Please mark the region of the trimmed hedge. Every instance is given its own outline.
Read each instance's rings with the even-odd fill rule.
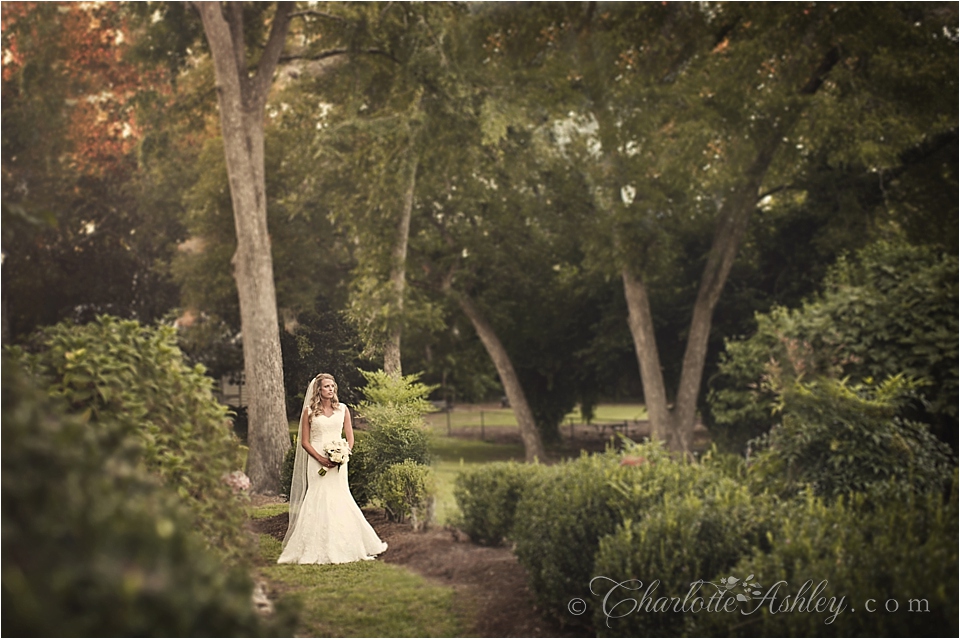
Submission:
[[[690,634],[718,636],[956,636],[958,632],[958,518],[957,487],[955,482],[946,498],[940,493],[897,495],[895,499],[882,491],[826,502],[809,492],[783,510],[770,550],[757,549],[728,571],[715,573],[713,584],[730,575],[742,578],[752,575],[752,580],[759,584],[760,597],[741,605],[744,612],[690,615]],[[770,603],[758,600],[782,580],[774,612],[783,604],[785,594],[794,598],[807,580],[812,582],[808,592],[824,581],[821,597],[843,599],[841,613],[785,610],[771,614]]]
[[[375,492],[387,512],[389,518],[394,521],[403,522],[412,516],[415,528],[426,521],[429,508],[430,495],[433,491],[433,485],[429,467],[410,460],[391,465],[379,475],[374,486]]]
[[[566,608],[571,598],[588,599],[594,556],[601,537],[614,531],[620,519],[614,504],[620,497],[612,484],[621,473],[618,456],[608,453],[602,455],[584,456],[575,461],[550,466],[532,477],[517,507],[513,534],[515,553],[527,572],[529,584],[539,605],[563,618],[567,618]]]
[[[656,443],[629,446],[620,453],[611,451],[548,467],[532,475],[517,506],[512,536],[518,558],[528,573],[529,583],[538,603],[568,623],[589,626],[593,615],[570,615],[570,600],[581,599],[598,609],[602,600],[590,591],[591,580],[599,575],[618,579],[676,579],[686,583],[687,576],[735,562],[740,555],[762,541],[770,527],[769,499],[752,497],[746,488],[726,475],[735,469],[728,463],[689,463],[674,460]],[[698,543],[688,546],[678,544],[669,537],[679,535],[680,527]],[[656,627],[645,627],[646,631],[659,632]],[[672,573],[680,565],[684,570]]]
[[[585,626],[600,636],[678,636],[682,635],[755,636],[919,636],[957,633],[957,479],[948,491],[908,489],[899,481],[873,482],[866,492],[824,499],[809,490],[798,499],[783,501],[769,492],[752,493],[743,478],[742,466],[712,455],[698,465],[674,460],[652,443],[579,459],[529,473],[515,508],[506,489],[477,500],[472,514],[514,512],[515,522],[510,536],[538,603],[566,624]],[[824,624],[825,616],[808,613],[742,615],[752,600],[755,608],[771,586],[782,580],[794,597],[807,579],[828,582],[827,596],[846,596],[847,606],[859,610]],[[870,598],[880,603],[894,598],[903,606],[929,605],[931,613],[863,614],[863,607]],[[505,466],[469,477],[479,490],[522,475]],[[725,598],[743,597],[734,614],[701,609],[718,592]],[[700,611],[683,604],[694,583],[702,580]]]
[[[514,462],[498,462],[483,465],[477,468],[459,473],[455,480],[454,495],[461,513],[457,526],[469,535],[472,541],[481,545],[498,546],[511,535],[518,505],[524,489],[534,475],[543,471],[545,467],[538,464],[533,465]]]
[[[593,572],[597,578],[592,596],[593,622],[599,636],[677,636],[683,634],[690,617],[681,610],[651,614],[640,606],[649,606],[641,597],[650,588],[649,599],[654,601],[662,597],[685,597],[696,580],[706,580],[729,569],[743,556],[765,541],[764,536],[774,527],[769,500],[752,496],[746,487],[726,478],[719,478],[715,486],[698,495],[693,493],[665,493],[662,502],[637,521],[623,521],[613,534],[601,538]],[[639,593],[614,586],[632,580]],[[631,613],[635,600],[641,609]],[[602,599],[612,589],[609,599]]]

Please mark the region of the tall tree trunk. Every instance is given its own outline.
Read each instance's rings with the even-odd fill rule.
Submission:
[[[5,345],[9,344],[9,315],[10,305],[8,293],[9,289],[9,286],[5,286],[2,291],[2,304],[0,304],[0,317],[2,317],[2,331],[0,331],[0,344]]]
[[[384,371],[389,374],[398,376],[402,375],[401,355],[401,345],[407,252],[419,159],[419,149],[417,145],[417,135],[419,131],[420,106],[422,95],[422,89],[415,102],[413,112],[408,122],[409,147],[407,153],[407,186],[404,196],[401,214],[397,227],[396,238],[391,257],[391,266],[390,281],[394,290],[396,315],[394,324],[391,326],[384,352]]]
[[[642,279],[625,267],[621,272],[628,311],[628,323],[633,340],[640,369],[645,404],[651,425],[651,435],[654,440],[669,442],[672,427],[670,409],[655,336],[652,314],[646,288]]]
[[[527,462],[546,459],[541,438],[525,395],[509,356],[492,327],[486,320],[470,298],[464,294],[457,294],[456,298],[459,305],[474,327],[496,368],[519,426],[525,450],[525,458]]]
[[[776,129],[759,149],[740,186],[724,201],[718,214],[718,221],[693,310],[674,407],[669,406],[655,339],[653,320],[646,287],[642,277],[636,276],[627,267],[622,270],[625,297],[628,308],[628,322],[636,350],[653,437],[662,440],[671,450],[687,453],[691,452],[693,432],[696,420],[697,400],[705,364],[713,313],[731,269],[756,204],[760,187],[779,144],[782,133]]]
[[[196,2],[194,6],[201,17],[214,64],[222,131],[237,237],[237,249],[232,261],[238,291],[243,342],[245,379],[249,395],[249,451],[247,469],[255,493],[276,494],[280,487],[280,467],[290,444],[286,416],[275,287],[270,242],[267,226],[264,166],[264,109],[276,64],[284,45],[292,4],[279,2],[266,47],[263,52],[255,75],[251,77],[247,71],[242,3]]]

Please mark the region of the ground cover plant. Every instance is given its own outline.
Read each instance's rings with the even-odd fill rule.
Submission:
[[[453,588],[434,585],[403,567],[375,561],[335,565],[276,565],[280,552],[280,542],[269,535],[260,535],[260,574],[271,582],[282,594],[283,605],[294,608],[300,613],[296,634],[303,636],[347,636],[438,637],[461,636],[469,612],[461,608]]]

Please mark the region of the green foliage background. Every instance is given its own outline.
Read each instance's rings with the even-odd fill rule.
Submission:
[[[138,430],[111,415],[102,403],[90,412],[78,411],[79,394],[50,392],[36,387],[38,379],[21,371],[24,360],[3,355],[3,578],[4,634],[28,636],[250,636],[269,632],[251,607],[251,582],[246,563],[236,561],[244,552],[246,542],[217,528],[243,519],[232,496],[215,491],[223,503],[202,506],[196,497],[178,495],[174,477],[188,485],[205,485],[196,472],[178,472],[176,463],[156,459],[177,453],[176,449],[166,449],[162,437],[154,441],[149,461],[144,439],[150,429],[143,423]],[[226,523],[208,520],[216,515],[227,517]]]
[[[958,392],[958,327],[956,311],[958,300],[958,257],[905,244],[880,242],[865,249],[852,258],[840,261],[830,272],[823,285],[823,292],[795,310],[780,308],[757,316],[757,332],[747,339],[728,341],[716,375],[709,381],[709,421],[712,435],[735,450],[742,450],[746,441],[763,433],[777,422],[775,397],[779,386],[790,386],[792,379],[811,379],[821,375],[837,379],[849,378],[852,383],[878,383],[898,373],[920,382],[917,392],[923,401],[903,405],[900,414],[927,423],[939,437],[956,445]]]
[[[68,411],[87,424],[106,450],[123,447],[133,448],[144,471],[152,473],[180,498],[196,519],[194,525],[209,546],[236,560],[246,556],[249,551],[249,541],[243,530],[246,500],[226,483],[225,476],[242,468],[242,449],[230,426],[225,407],[218,404],[211,394],[212,381],[199,366],[188,368],[177,345],[175,329],[168,327],[148,328],[134,322],[101,315],[95,322],[80,326],[65,323],[53,326],[38,334],[27,350],[13,349],[11,355],[55,401],[61,401]]]

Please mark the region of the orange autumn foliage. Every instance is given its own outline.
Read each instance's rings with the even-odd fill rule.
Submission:
[[[170,91],[161,70],[147,70],[126,59],[132,39],[129,20],[121,3],[57,3],[53,9],[47,3],[25,2],[9,2],[2,5],[2,74],[4,85],[4,99],[16,100],[20,85],[18,78],[32,62],[49,65],[40,72],[49,74],[53,89],[63,95],[63,114],[68,153],[63,164],[84,175],[100,175],[120,171],[141,137],[132,100],[140,90],[151,89],[168,95]]]

